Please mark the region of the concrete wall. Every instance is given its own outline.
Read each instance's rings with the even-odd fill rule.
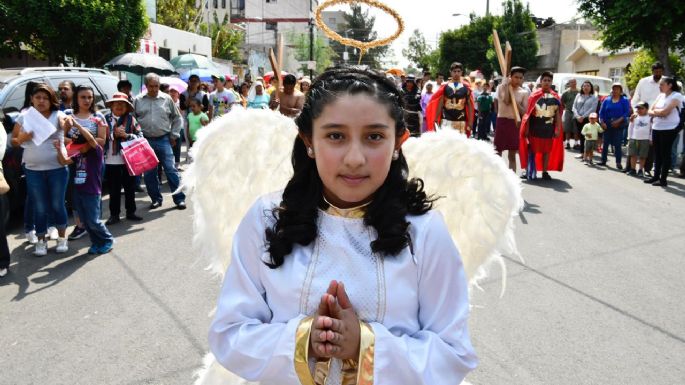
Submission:
[[[561,73],[570,72],[574,72],[572,68],[573,67],[573,63],[565,61],[566,57],[574,50],[578,47],[578,40],[596,39],[597,35],[597,31],[589,29],[581,28],[579,31],[577,27],[574,29],[565,29],[561,31],[559,50],[558,63],[556,71]]]
[[[205,56],[211,58],[212,54],[211,38],[157,24],[150,23],[150,39],[156,42],[160,48],[165,48],[170,50],[170,58],[174,58],[180,54],[187,53],[193,53]]]

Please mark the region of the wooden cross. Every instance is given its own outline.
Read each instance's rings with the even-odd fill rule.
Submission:
[[[284,49],[282,37],[280,34],[278,37],[278,60],[272,48],[269,49],[269,57],[270,63],[272,67],[273,73],[277,80],[277,84],[276,88],[277,96],[280,94],[280,90],[282,85],[281,71],[281,67],[283,63],[283,51]]]
[[[509,72],[511,69],[511,63],[512,49],[510,43],[507,41],[505,45],[506,54],[503,54],[499,37],[497,31],[493,29],[493,40],[502,76],[508,76]],[[515,98],[515,93],[513,88],[510,83],[508,88],[514,111],[515,119],[516,123],[520,123],[521,119],[519,114],[518,105]]]

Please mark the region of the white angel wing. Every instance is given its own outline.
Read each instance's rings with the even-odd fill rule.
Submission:
[[[257,198],[265,194],[282,189],[293,174],[290,156],[297,130],[293,120],[270,110],[238,109],[216,120],[198,132],[198,138],[191,150],[193,162],[183,176],[183,183],[191,198],[194,211],[194,243],[212,271],[222,277],[230,262],[233,236],[241,220]]]
[[[279,114],[263,110],[236,110],[203,128],[191,152],[194,161],[184,175],[184,185],[190,194],[194,210],[194,242],[215,273],[222,277],[230,261],[232,238],[239,222],[257,197],[283,188],[292,174],[290,159],[292,145],[297,131],[293,121]],[[429,192],[435,192],[446,198],[437,201],[436,208],[442,211],[451,233],[461,252],[469,280],[473,283],[484,263],[502,254],[517,254],[513,234],[513,218],[522,205],[520,181],[493,152],[491,146],[481,142],[467,139],[455,132],[441,131],[408,140],[403,147],[412,175],[421,177],[425,182]],[[196,374],[195,385],[257,385],[240,378],[222,367],[209,352],[205,357],[203,367]]]
[[[484,275],[487,262],[501,260],[500,255],[518,255],[513,230],[514,218],[523,206],[520,181],[494,152],[491,145],[481,141],[471,140],[455,131],[441,130],[434,133],[427,133],[418,138],[411,138],[401,147],[409,164],[410,176],[420,177],[424,180],[427,192],[443,197],[436,202],[436,208],[441,211],[451,234],[461,253],[468,279],[473,284]]]

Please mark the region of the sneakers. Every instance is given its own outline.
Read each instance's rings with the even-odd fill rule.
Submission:
[[[176,206],[178,210],[185,210],[187,206],[186,205],[185,201],[180,201]]]
[[[0,269],[0,278],[4,277],[5,276],[6,276],[8,271],[6,267],[2,267],[4,268]]]
[[[57,241],[57,245],[55,251],[58,253],[64,253],[68,251],[68,242],[66,238],[58,238]]]
[[[645,176],[644,170],[640,169],[637,173],[636,175],[639,177],[644,178]]]
[[[156,202],[152,202],[149,207],[150,210],[156,209],[162,206],[162,202],[160,202],[154,201]]]
[[[36,235],[35,230],[32,230],[32,231],[25,233],[26,239],[28,240],[29,244],[36,244],[38,241],[38,239]]]
[[[113,246],[114,242],[112,241],[113,242],[108,242],[100,246],[98,246],[93,244],[88,250],[88,254],[98,255],[101,254],[105,254],[109,252],[113,249]]]
[[[98,248],[98,250],[97,250],[99,254],[105,254],[109,252],[113,249],[113,246],[114,242],[108,242]]]
[[[41,257],[47,255],[47,245],[46,241],[42,240],[38,240],[35,246],[33,254],[38,257]]]
[[[58,230],[53,226],[52,226],[47,229],[46,238],[48,238],[51,240],[57,240],[59,237]]]
[[[631,176],[636,176],[638,175],[636,171],[631,169],[632,170],[629,170],[626,174],[626,175]]]
[[[85,228],[81,228],[77,226],[75,226],[72,232],[68,235],[68,240],[76,240],[86,235],[86,231]]]
[[[619,163],[616,164],[616,169],[619,170],[623,170],[623,166]]]

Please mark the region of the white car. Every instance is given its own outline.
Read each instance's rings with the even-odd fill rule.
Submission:
[[[577,87],[579,90],[585,81],[590,81],[593,85],[593,87],[599,85],[599,96],[608,96],[611,92],[612,80],[609,78],[583,74],[569,73],[553,73],[553,83],[556,90],[560,95],[567,87],[568,81],[575,78],[577,82]],[[538,77],[536,84],[540,84],[540,78]],[[624,87],[624,92],[627,91]]]

